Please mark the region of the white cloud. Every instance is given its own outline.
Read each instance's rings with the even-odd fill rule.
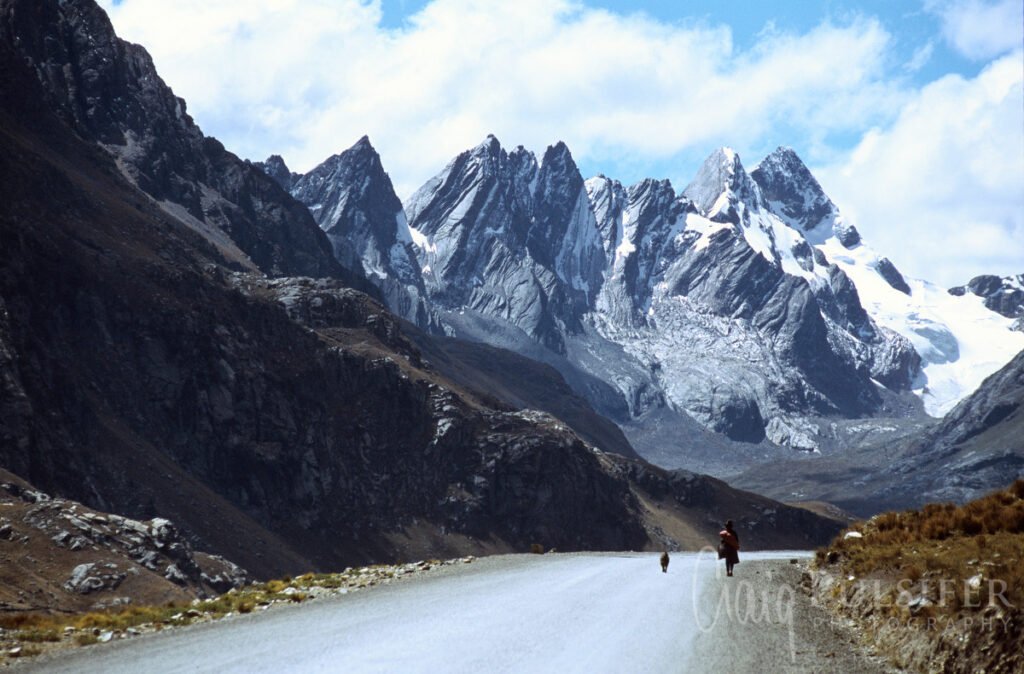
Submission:
[[[949,286],[962,284],[978,273],[1024,273],[1024,129],[1021,122],[1024,97],[1023,53],[1017,52],[993,62],[974,79],[949,75],[927,86],[903,108],[891,128],[871,130],[844,162],[814,170],[823,186],[874,247],[888,255],[905,273]]]
[[[1024,4],[1019,0],[998,0],[994,2],[982,0],[928,0],[925,5],[942,19],[944,37],[956,49],[970,59],[985,60],[1020,48],[1024,39]]]
[[[780,120],[808,138],[855,129],[894,113],[900,100],[882,78],[890,37],[875,20],[859,20],[843,26],[825,24],[801,36],[766,31],[752,51],[736,51],[728,26],[668,25],[641,14],[626,16],[588,8],[568,0],[522,0],[511,4],[474,0],[435,0],[412,18],[410,26],[394,32],[380,28],[379,4],[345,0],[203,1],[124,0],[116,6],[104,0],[118,33],[149,48],[163,77],[184,98],[203,129],[243,156],[259,159],[273,151],[281,154],[298,170],[307,170],[368,132],[397,184],[407,193],[439,169],[450,157],[494,132],[507,145],[523,144],[538,151],[556,140],[565,140],[577,157],[612,163],[622,155],[664,160],[686,150],[706,153],[718,145],[767,146]]]
[[[281,153],[294,170],[305,171],[368,133],[403,198],[441,168],[451,157],[493,133],[507,146],[521,144],[538,152],[557,140],[565,140],[578,160],[614,176],[618,166],[679,166],[651,177],[671,177],[681,188],[696,171],[696,160],[722,144],[736,148],[750,166],[778,144],[812,149],[806,159],[827,163],[841,152],[833,139],[866,136],[845,164],[832,163],[822,181],[843,210],[857,217],[861,229],[901,265],[912,275],[961,282],[969,266],[951,271],[954,259],[974,254],[977,266],[999,259],[1021,270],[1021,134],[1020,53],[974,79],[945,78],[919,91],[910,90],[892,51],[894,40],[878,21],[863,17],[793,35],[768,26],[751,49],[737,49],[728,26],[703,23],[663,23],[643,14],[624,15],[588,8],[574,0],[434,0],[397,31],[381,28],[380,1],[340,0],[121,0],[101,0],[121,36],[146,45],[160,71],[205,131],[242,156],[257,159]],[[969,54],[1002,53],[1011,40],[997,30],[984,49],[977,38],[1010,4],[935,3],[928,6],[944,18],[948,38]],[[886,234],[899,226],[916,233],[928,228],[942,236],[920,235],[910,249],[906,237]],[[931,54],[927,45],[916,54],[913,65],[923,65]],[[973,7],[985,17],[979,24],[962,18]],[[1016,64],[1017,84],[1006,83]]]

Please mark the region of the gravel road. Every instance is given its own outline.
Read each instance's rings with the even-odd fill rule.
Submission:
[[[798,588],[799,566],[788,563],[793,554],[745,554],[733,578],[725,578],[712,555],[674,554],[668,573],[662,574],[655,554],[501,555],[441,569],[439,573],[349,595],[173,630],[47,657],[28,664],[27,671],[82,672],[505,672],[883,672],[881,665],[857,651],[848,634],[830,623]]]

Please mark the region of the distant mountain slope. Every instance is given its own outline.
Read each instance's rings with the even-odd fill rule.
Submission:
[[[266,171],[283,179],[334,236],[336,256],[357,258],[385,290],[390,307],[424,328],[512,350],[555,367],[579,395],[623,428],[643,454],[668,466],[692,466],[724,474],[774,454],[774,447],[827,451],[848,447],[861,433],[836,420],[878,419],[877,428],[891,428],[894,419],[944,413],[1024,344],[1008,322],[968,298],[953,297],[926,282],[904,278],[890,261],[873,250],[844,218],[794,151],[779,147],[749,172],[728,147],[712,153],[681,195],[668,182],[648,179],[628,188],[602,175],[584,182],[566,145],[554,144],[540,158],[520,146],[508,151],[491,135],[478,146],[460,154],[400,207],[378,156],[365,138],[304,176],[290,174],[280,159],[266,161]]]
[[[627,189],[604,176],[584,182],[563,143],[548,148],[541,162],[521,147],[507,152],[491,137],[458,157],[409,199],[406,209],[431,302],[442,324],[458,335],[539,356],[516,332],[548,349],[550,362],[600,411],[628,427],[644,428],[652,414],[661,417],[664,436],[640,431],[633,437],[651,457],[686,423],[683,414],[737,442],[758,443],[765,440],[808,450],[828,442],[814,419],[830,415],[865,416],[884,413],[915,377],[918,359],[907,339],[878,328],[863,310],[851,281],[776,217],[733,152],[724,150],[712,155],[682,196],[667,183],[648,180]],[[796,254],[776,239],[792,240]],[[885,394],[871,377],[893,389]]]
[[[632,438],[647,456],[659,455],[671,432],[652,435],[644,419],[660,416],[663,428],[687,426],[680,413],[732,440],[756,444],[765,441],[800,449],[830,449],[848,444],[828,419],[913,416],[912,390],[931,414],[943,413],[1024,344],[1007,322],[971,302],[953,298],[926,282],[905,279],[890,261],[874,252],[840,213],[793,150],[780,147],[748,173],[735,153],[725,148],[713,153],[680,196],[667,181],[645,180],[627,189],[604,175],[584,182],[585,203],[579,190],[580,176],[564,144],[551,146],[540,163],[522,147],[507,153],[493,136],[459,156],[411,197],[406,209],[432,304],[443,324],[456,334],[538,356],[515,332],[550,350],[549,361],[601,412],[638,431]],[[587,384],[596,378],[609,388]]]
[[[865,517],[887,509],[918,507],[930,502],[952,501],[963,503],[1024,476],[1024,354],[1023,350],[1000,370],[986,378],[976,391],[962,401],[942,419],[912,431],[901,441],[882,445],[872,444],[814,461],[789,462],[756,468],[736,478],[734,484],[780,499],[821,499],[835,503],[852,512]]]

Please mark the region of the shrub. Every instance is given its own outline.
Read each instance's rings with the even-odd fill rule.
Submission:
[[[117,622],[116,618],[109,614],[93,612],[85,614],[78,617],[74,624],[74,626],[80,629],[96,628],[105,629],[116,626]]]
[[[904,577],[915,583],[922,577],[922,571],[920,567],[916,564],[912,562],[904,571]]]
[[[921,533],[925,538],[935,540],[944,540],[950,535],[951,531],[950,523],[941,519],[933,519],[926,522],[921,529]]]
[[[895,512],[888,512],[879,516],[875,523],[878,530],[884,532],[898,527],[900,523],[900,515]]]
[[[51,616],[35,613],[14,613],[0,616],[0,628],[14,630],[45,629],[53,629],[59,625],[58,620]]]
[[[1024,503],[1018,502],[1011,507],[1003,511],[1001,521],[1001,525],[1004,530],[1011,533],[1024,533]]]
[[[984,530],[984,524],[978,517],[971,515],[966,517],[961,524],[961,528],[965,535],[972,536],[979,534]]]

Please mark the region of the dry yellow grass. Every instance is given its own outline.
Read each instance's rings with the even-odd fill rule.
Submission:
[[[841,534],[826,548],[817,552],[819,564],[831,559],[839,559],[845,572],[860,578],[870,576],[909,581],[915,589],[928,582],[934,584],[945,582],[948,590],[941,603],[929,610],[950,613],[981,608],[969,585],[968,579],[981,577],[990,604],[993,593],[1002,606],[1022,607],[1024,603],[1024,480],[1018,480],[1009,487],[961,506],[950,504],[930,504],[919,510],[885,513],[853,526]],[[862,538],[844,536],[850,531],[860,532]]]

